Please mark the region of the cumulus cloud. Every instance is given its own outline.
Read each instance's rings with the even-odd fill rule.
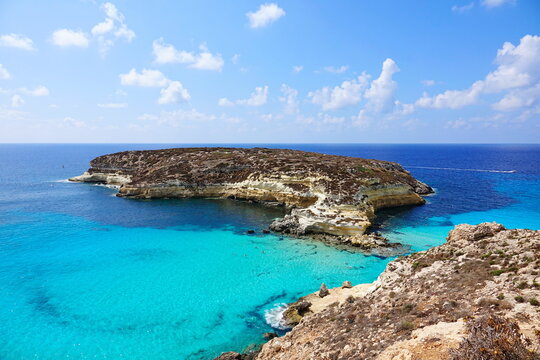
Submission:
[[[179,81],[171,81],[168,86],[160,91],[160,96],[158,100],[158,104],[167,104],[183,102],[190,100],[190,94],[183,86]]]
[[[89,41],[85,33],[81,31],[66,29],[60,29],[53,32],[52,37],[52,42],[56,45],[62,47],[74,46],[79,47],[88,47]]]
[[[0,65],[0,79],[4,80],[12,78],[11,77],[11,75],[7,69],[1,64]]]
[[[312,103],[319,105],[325,110],[333,110],[348,106],[357,104],[361,101],[363,92],[368,85],[370,76],[363,72],[358,78],[345,81],[340,85],[333,88],[327,87],[308,93],[308,97],[310,98]]]
[[[23,35],[11,33],[11,34],[0,35],[0,46],[7,47],[11,47],[29,51],[35,50],[33,45],[33,41],[29,38]]]
[[[367,100],[366,108],[375,112],[388,112],[395,102],[394,95],[397,88],[397,83],[392,78],[395,73],[399,71],[398,65],[391,59],[389,58],[384,61],[381,73],[378,79],[373,80],[369,88],[365,92],[364,96]]]
[[[327,72],[338,74],[340,74],[346,72],[349,68],[349,66],[343,65],[339,67],[329,66],[324,67],[324,70]]]
[[[24,88],[19,89],[20,92],[25,94],[27,95],[39,97],[41,96],[45,96],[49,95],[49,89],[44,86],[40,85],[32,89]]]
[[[285,15],[285,11],[281,8],[275,3],[267,3],[260,6],[258,10],[254,12],[249,12],[245,15],[248,17],[250,28],[258,28],[265,27],[274,22]]]
[[[167,104],[183,102],[190,100],[190,95],[187,89],[184,88],[181,82],[168,79],[164,74],[157,70],[152,70],[144,69],[139,73],[133,68],[128,73],[119,75],[120,79],[122,85],[146,87],[161,87],[160,96],[157,102],[160,104]]]
[[[228,99],[224,97],[225,98],[220,98],[218,101],[218,105],[223,107],[227,107],[234,106],[234,102],[233,102]]]
[[[100,52],[104,57],[109,49],[115,44],[116,40],[124,38],[127,42],[131,42],[136,36],[134,31],[128,28],[127,23],[126,25],[124,15],[118,10],[114,4],[107,2],[101,7],[106,16],[105,20],[95,25],[91,30],[92,35],[97,38],[100,48]]]
[[[23,98],[20,95],[16,94],[11,97],[11,106],[14,107],[21,107],[25,102]]]
[[[266,104],[268,95],[268,86],[263,86],[265,87],[256,87],[254,92],[248,97],[250,98],[237,100],[236,103],[240,105],[253,106],[261,106],[265,104]]]
[[[481,3],[481,5],[488,8],[492,8],[499,7],[506,4],[514,4],[515,2],[515,0],[482,0]]]
[[[474,2],[471,2],[471,3],[464,5],[460,6],[456,5],[452,6],[451,10],[454,12],[458,13],[462,13],[466,12],[470,10],[474,7]]]
[[[134,67],[126,74],[120,74],[120,80],[122,85],[134,86],[149,87],[164,87],[168,85],[170,81],[163,73],[158,70],[153,70],[143,69],[139,74]]]
[[[484,79],[474,82],[469,88],[462,90],[448,90],[440,94],[431,97],[426,93],[416,102],[416,106],[439,109],[444,108],[457,109],[478,103],[482,94],[502,94],[503,98],[492,106],[498,110],[509,110],[532,106],[538,102],[540,95],[537,90],[540,83],[540,36],[527,35],[522,38],[517,46],[507,42],[498,50],[495,62],[498,66],[495,70],[487,74]]]
[[[224,65],[224,61],[220,53],[212,54],[204,44],[200,46],[200,51],[198,54],[182,50],[177,50],[173,45],[164,43],[163,37],[153,42],[153,49],[154,61],[159,64],[176,63],[188,64],[188,67],[201,70],[221,71]]]
[[[300,72],[305,68],[301,65],[295,65],[297,66],[293,66],[293,72],[298,73]]]
[[[218,100],[218,105],[223,107],[232,106],[236,104],[239,105],[252,106],[256,107],[257,106],[261,106],[266,104],[268,96],[268,85],[263,87],[256,87],[254,92],[250,96],[249,98],[236,100],[237,101],[232,101],[225,97]]]
[[[129,104],[125,103],[101,103],[96,105],[101,108],[110,108],[114,109],[121,108],[127,108]]]
[[[283,113],[289,115],[297,114],[299,111],[299,105],[297,97],[298,97],[298,90],[294,89],[286,84],[282,84],[281,91],[283,95],[278,99],[284,104]]]
[[[436,82],[433,80],[422,80],[422,84],[427,87],[435,85]]]

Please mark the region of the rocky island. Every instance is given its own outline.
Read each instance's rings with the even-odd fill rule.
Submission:
[[[375,216],[375,212],[382,208],[425,204],[422,196],[432,192],[431,188],[413,177],[397,163],[284,149],[252,148],[213,148],[180,148],[145,151],[127,151],[97,157],[90,162],[90,169],[82,175],[70,179],[71,181],[100,183],[119,186],[118,196],[129,198],[226,198],[248,200],[287,206],[291,213],[269,225],[271,230],[295,235],[314,234],[324,234],[338,238],[342,242],[360,246],[375,246],[380,242],[365,234]]]
[[[258,351],[245,354],[229,352],[221,355],[218,360],[346,360],[350,359],[403,360],[540,360],[540,231],[524,230],[509,230],[497,223],[484,223],[479,225],[458,225],[449,235],[445,244],[426,251],[398,258],[388,264],[386,269],[374,283],[352,286],[346,281],[341,288],[320,291],[302,298],[287,309],[295,327],[284,336],[273,338]]]

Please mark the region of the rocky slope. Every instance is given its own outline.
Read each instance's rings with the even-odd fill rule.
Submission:
[[[293,210],[282,219],[276,220],[271,226],[271,230],[298,235],[310,233],[319,233],[342,237],[344,241],[367,247],[377,243],[376,239],[366,237],[364,233],[370,225],[376,211],[381,208],[408,205],[419,205],[425,202],[421,196],[432,192],[431,188],[413,177],[398,164],[389,162],[281,149],[254,148],[250,149],[232,148],[178,148],[152,151],[127,151],[98,157],[92,160],[90,169],[84,174],[70,179],[71,181],[103,183],[120,186],[118,196],[136,198],[222,197],[251,200],[285,205]]]
[[[338,289],[330,290],[330,294],[321,298],[317,293],[301,300],[307,304],[299,305],[304,316],[292,331],[265,344],[260,352],[247,355],[227,353],[221,359],[293,360],[318,359],[436,360],[481,359],[487,360],[540,359],[539,347],[540,335],[540,231],[524,230],[508,230],[496,223],[484,223],[476,226],[458,225],[449,235],[444,245],[392,261],[376,281],[369,286],[354,287],[344,292]],[[321,304],[327,296],[335,296],[332,304]]]

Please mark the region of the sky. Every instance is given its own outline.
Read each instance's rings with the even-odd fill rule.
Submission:
[[[110,2],[82,0],[0,0],[0,142],[53,143],[534,143],[540,142],[540,0],[349,0],[207,1],[152,1],[114,0]]]

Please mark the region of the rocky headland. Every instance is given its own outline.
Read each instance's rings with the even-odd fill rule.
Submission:
[[[293,329],[284,336],[275,338],[263,345],[260,351],[247,354],[226,353],[217,359],[296,360],[319,359],[329,360],[362,359],[391,360],[539,360],[540,354],[540,231],[524,230],[509,230],[497,223],[484,223],[479,225],[458,225],[449,233],[446,244],[425,251],[398,258],[388,264],[386,269],[374,283],[354,286],[346,282],[339,288],[327,290],[324,286],[317,292],[304,297],[289,306],[284,316]]]
[[[284,149],[250,148],[181,148],[145,151],[127,151],[97,157],[91,161],[89,170],[82,175],[70,179],[71,181],[100,183],[119,186],[118,197],[147,199],[156,198],[229,198],[255,201],[286,206],[290,211],[286,216],[271,223],[270,230],[294,235],[321,234],[339,242],[366,248],[385,246],[385,240],[366,232],[372,223],[376,211],[382,208],[425,204],[422,196],[432,192],[431,188],[413,177],[397,163]]]

